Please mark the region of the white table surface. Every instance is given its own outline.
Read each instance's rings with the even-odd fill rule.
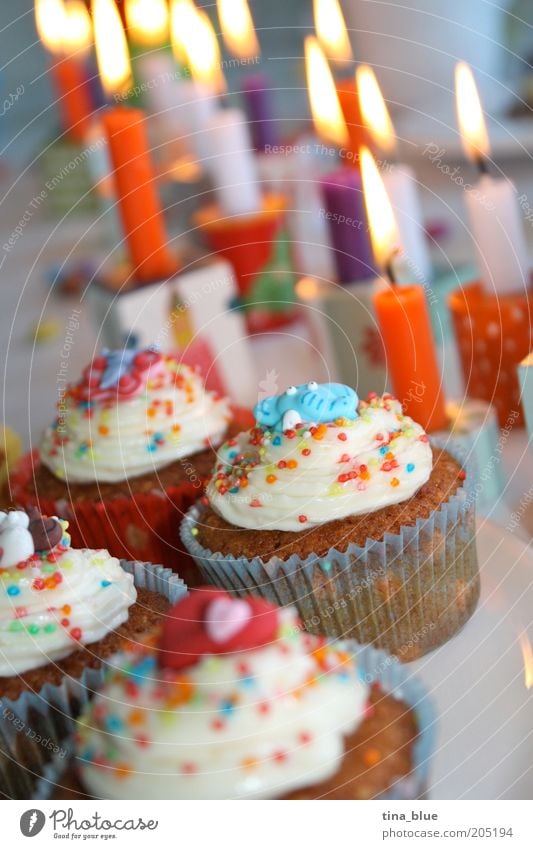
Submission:
[[[517,634],[528,628],[533,641],[533,551],[529,546],[533,525],[533,505],[520,507],[533,482],[533,460],[524,431],[514,430],[503,447],[503,462],[506,484],[504,496],[479,521],[478,546],[483,578],[483,597],[478,610],[461,635],[436,652],[412,665],[418,670],[435,698],[440,715],[438,751],[433,765],[431,794],[435,798],[533,798],[532,689],[528,694],[523,684],[523,667]],[[1,247],[39,189],[39,179],[25,177],[15,185],[5,180],[0,208],[0,342],[3,367],[3,420],[22,435],[27,447],[54,415],[55,382],[66,323],[73,307],[81,309],[80,322],[69,357],[69,376],[75,379],[94,351],[95,335],[85,298],[62,299],[51,296],[44,279],[47,266],[74,256],[85,257],[100,253],[106,235],[88,219],[69,216],[61,223],[47,219],[46,208],[33,215],[17,245],[8,253]],[[303,324],[256,340],[254,348],[259,380],[274,368],[281,386],[321,377],[320,365],[312,356]],[[60,324],[58,337],[35,348],[31,330],[40,319],[53,317]],[[446,378],[448,394],[457,396],[461,388],[457,370],[451,367],[454,355],[451,349],[447,356]],[[512,509],[521,512],[519,526],[512,530],[506,529]]]

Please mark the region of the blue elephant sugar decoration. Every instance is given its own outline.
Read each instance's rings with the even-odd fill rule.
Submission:
[[[254,414],[258,424],[276,431],[281,432],[291,429],[298,423],[318,424],[331,422],[339,418],[344,418],[354,420],[357,416],[358,395],[352,388],[342,384],[334,383],[317,384],[314,380],[308,383],[289,387],[285,393],[265,398],[254,407]]]

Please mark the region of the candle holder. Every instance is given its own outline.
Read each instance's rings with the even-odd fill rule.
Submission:
[[[386,392],[387,377],[385,354],[373,307],[373,294],[385,284],[379,279],[345,285],[310,277],[299,279],[296,285],[296,295],[305,318],[311,329],[312,341],[333,373],[331,379],[357,387],[360,397],[365,398],[371,392]]]
[[[487,293],[480,282],[475,282],[452,293],[448,299],[461,361],[467,395],[472,398],[480,398],[494,405],[496,409],[500,426],[505,426],[511,419],[514,426],[524,426],[524,420],[517,369],[519,363],[532,349],[531,315],[533,303],[533,295],[522,293],[500,295]]]
[[[287,200],[283,194],[265,193],[263,200],[263,208],[258,212],[228,218],[218,203],[211,204],[197,211],[192,220],[204,235],[211,249],[230,262],[234,269],[241,303],[250,333],[273,329],[285,325],[295,318],[293,275],[289,257],[288,242],[284,229]]]
[[[475,491],[477,504],[482,508],[492,508],[502,495],[504,486],[504,481],[501,463],[501,451],[498,447],[499,433],[498,421],[495,408],[484,401],[464,398],[446,402],[446,414],[449,420],[448,429],[439,431],[436,435],[440,438],[450,440],[451,445],[457,445],[467,456],[472,458],[476,478]]]
[[[119,349],[129,344],[144,347],[155,345],[163,351],[181,351],[183,362],[200,369],[208,387],[228,396],[237,404],[250,407],[257,399],[257,378],[242,312],[233,306],[237,296],[237,287],[231,265],[225,259],[199,263],[193,261],[174,276],[142,285],[134,282],[126,266],[112,268],[91,284],[89,291],[93,318],[101,346]]]

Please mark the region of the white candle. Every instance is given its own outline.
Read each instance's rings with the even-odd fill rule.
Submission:
[[[523,225],[519,212],[515,188],[511,182],[506,179],[498,179],[485,174],[475,184],[474,191],[465,193],[465,199],[472,238],[474,243],[481,280],[491,289],[499,293],[515,292],[529,286],[529,258],[524,236]]]
[[[220,205],[225,215],[251,215],[262,208],[261,188],[247,119],[242,109],[226,109],[217,113],[208,121],[207,128],[211,157],[206,165],[213,181]]]
[[[409,271],[409,282],[432,280],[432,265],[423,220],[418,188],[414,171],[406,164],[400,164],[385,164],[381,175],[395,216],[399,238],[399,245],[402,249],[404,264]],[[386,153],[394,155],[396,147],[396,134],[388,110],[373,69],[367,65],[360,65],[356,70],[356,83],[363,120],[377,146]]]
[[[226,215],[231,216],[254,214],[262,209],[261,187],[247,120],[243,111],[239,109],[227,109],[218,111],[208,122],[207,127],[211,155],[208,166],[218,197],[221,208]]]
[[[507,293],[522,290],[529,285],[529,259],[515,189],[512,183],[504,178],[497,178],[483,172],[480,178],[470,191],[465,191],[465,199],[474,246],[477,256],[481,281],[498,293]],[[464,150],[468,158],[477,163],[482,171],[487,171],[490,146],[481,103],[472,71],[466,63],[461,62],[456,66],[455,80],[458,123]]]
[[[421,207],[416,179],[414,172],[407,164],[396,164],[390,166],[386,166],[382,172],[382,177],[394,212],[399,234],[399,242],[403,251],[402,261],[409,271],[409,282],[425,282],[431,280],[432,274],[432,267],[425,229],[423,224]]]

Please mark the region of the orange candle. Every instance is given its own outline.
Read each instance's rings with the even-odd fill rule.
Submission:
[[[74,141],[81,142],[85,139],[92,111],[92,101],[86,75],[82,65],[76,60],[69,58],[64,58],[54,63],[50,69],[56,91],[58,107],[60,111],[63,128]]]
[[[135,277],[142,283],[167,277],[175,272],[177,265],[176,259],[169,248],[164,220],[156,185],[154,172],[151,160],[143,110],[121,106],[107,109],[102,119],[108,139],[121,220]]]
[[[430,318],[424,288],[418,285],[392,286],[375,294],[374,306],[384,345],[394,393],[401,402],[405,412],[424,427],[428,433],[447,427],[447,421],[442,383],[433,340]]]
[[[399,286],[391,284],[387,289],[376,292],[373,299],[376,314],[387,358],[387,367],[390,371],[394,394],[401,402],[405,412],[430,432],[446,428],[448,423],[441,377],[434,344],[430,318],[424,288],[420,285]],[[368,149],[363,147],[360,154],[363,186],[373,248],[377,263],[386,269],[393,284],[392,262],[400,248],[398,230],[391,205],[382,178],[372,155]]]
[[[336,89],[339,101],[349,134],[349,149],[354,153],[358,153],[360,148],[364,145],[368,146],[370,142],[368,131],[362,118],[356,84],[354,79],[344,79],[336,81]],[[357,164],[358,160],[357,157],[353,160]]]

